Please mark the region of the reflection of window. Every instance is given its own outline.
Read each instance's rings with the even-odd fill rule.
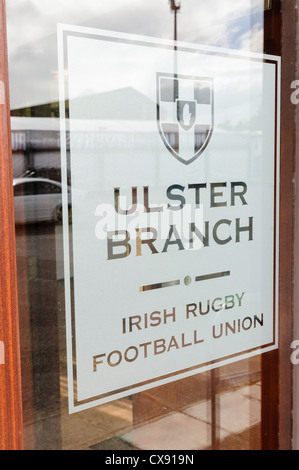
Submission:
[[[23,196],[25,195],[25,191],[29,189],[28,186],[29,185],[19,184],[14,186],[14,195],[17,196]]]
[[[59,194],[61,191],[59,187],[53,184],[46,182],[36,182],[34,185],[34,194]]]

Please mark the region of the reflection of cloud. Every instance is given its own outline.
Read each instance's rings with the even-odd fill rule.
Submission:
[[[246,50],[251,50],[257,52],[263,52],[263,28],[258,24],[257,24],[253,26],[252,30],[250,30],[245,33],[240,37],[241,49]]]
[[[230,48],[236,46],[235,39],[236,34],[245,34],[252,26],[252,15],[258,13],[263,14],[263,10],[264,4],[263,0],[256,0],[237,2],[234,0],[211,0],[208,2],[201,2],[199,8],[197,0],[190,0],[182,3],[182,10],[179,19],[179,35],[182,39],[187,41]],[[190,15],[189,11],[197,11],[199,15],[195,14]]]
[[[58,100],[56,23],[70,24],[172,39],[173,35],[173,14],[171,13],[168,0],[152,0],[148,2],[137,0],[111,0],[107,2],[96,0],[88,0],[88,9],[85,0],[42,0],[7,0],[8,39],[11,85],[11,106],[15,108],[54,101]],[[207,2],[198,2],[198,0],[183,0],[181,10],[178,16],[178,39],[183,41],[241,49],[261,50],[262,26],[257,27],[257,23],[261,25],[263,6],[263,0],[244,0],[240,3],[233,0],[211,0]]]

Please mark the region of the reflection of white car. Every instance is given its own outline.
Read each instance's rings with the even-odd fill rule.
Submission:
[[[44,221],[49,221],[62,222],[62,185],[58,182],[52,180],[41,178],[19,178],[13,180],[14,195],[15,223],[24,223]]]

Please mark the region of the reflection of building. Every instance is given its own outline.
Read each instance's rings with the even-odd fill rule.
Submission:
[[[125,149],[130,149],[139,156],[146,155],[147,151],[155,146],[159,155],[160,138],[157,123],[157,112],[156,103],[140,92],[132,88],[124,88],[95,95],[80,97],[72,101],[72,112],[81,117],[73,120],[76,131],[74,139],[78,148],[103,151],[109,156],[113,152],[120,152]],[[13,166],[14,177],[33,176],[39,176],[61,182],[61,172],[59,102],[50,103],[11,111]],[[251,137],[250,152],[242,158],[243,164],[252,166],[252,157],[261,155],[259,131],[249,123],[240,123],[234,128],[229,122],[223,121],[222,129],[214,129],[214,133],[221,135],[221,139],[230,138],[231,133],[238,134],[239,138],[235,142],[241,141],[236,148],[231,146],[231,154],[236,154],[236,161],[240,162],[240,157],[244,152],[242,145],[242,135],[247,134]],[[198,145],[202,145],[202,139],[206,140],[206,131],[203,135],[195,133],[194,137]],[[169,141],[178,141],[177,124],[175,132],[169,136]],[[217,145],[213,151],[213,155],[216,159],[219,152],[223,155],[223,150]],[[191,137],[187,133],[179,138],[184,142]],[[67,101],[66,106],[66,115],[70,114]],[[159,162],[159,168],[164,163]],[[69,138],[66,143],[69,147]],[[253,134],[248,129],[252,129]]]
[[[12,118],[11,122],[12,126],[12,141],[13,163],[13,173],[15,178],[27,175],[33,175],[46,177],[51,179],[60,180],[60,150],[59,121],[56,119],[40,118]]]
[[[60,145],[59,102],[46,104],[39,105],[28,108],[16,109],[11,111],[13,166],[14,178],[32,174],[60,181]],[[113,127],[115,138],[113,144],[120,147],[124,145],[132,145],[132,141],[128,134],[128,126],[122,124],[123,121],[143,122],[152,120],[155,116],[155,103],[141,93],[131,87],[95,95],[87,96],[73,100],[73,106],[80,108],[81,119],[93,119],[100,120],[102,124],[104,120],[118,121],[117,127]],[[82,127],[82,132],[77,133],[78,143],[81,146],[101,147],[102,145],[100,133],[87,134]],[[102,134],[105,133],[105,126],[101,125]],[[65,108],[68,115],[68,101]]]
[[[83,109],[82,119],[127,119],[135,120],[133,119],[144,120],[149,119],[153,109],[153,102],[140,92],[133,88],[124,88],[95,95],[86,96],[71,100],[74,107],[77,104],[80,108],[80,113]],[[59,117],[59,102],[38,105],[31,107],[11,110],[11,117],[31,117],[36,118],[55,117]],[[66,105],[66,112],[68,113],[69,106],[67,100]],[[122,103],[121,109],[118,103]],[[109,114],[107,112],[108,108]]]

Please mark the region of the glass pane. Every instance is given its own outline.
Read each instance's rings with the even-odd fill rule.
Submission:
[[[169,382],[101,404],[73,414],[69,414],[68,393],[67,356],[63,228],[66,221],[71,228],[77,214],[72,214],[70,193],[66,193],[67,220],[63,222],[61,185],[62,179],[57,34],[57,24],[65,24],[120,33],[138,35],[164,40],[176,39],[191,44],[225,48],[245,52],[264,52],[264,1],[260,0],[199,2],[195,0],[172,2],[165,0],[112,0],[105,2],[87,0],[7,0],[8,41],[9,57],[17,249],[23,392],[25,449],[91,449],[95,450],[172,449],[261,449],[261,389],[262,385],[261,356],[257,355]],[[137,148],[145,169],[151,143],[147,134],[141,134],[139,143],[127,134],[132,120],[147,123],[152,111],[152,104],[144,92],[148,86],[136,76],[136,89],[127,91],[131,84],[129,72],[123,69],[113,82],[108,81],[95,98],[90,83],[81,83],[82,90],[77,102],[66,102],[66,112],[84,119],[98,119],[102,124],[90,138],[83,132],[74,134],[78,142],[96,150],[112,147],[117,162]],[[209,82],[196,87],[195,99],[183,100],[177,111],[185,133],[193,126],[195,100],[203,106],[209,106]],[[106,121],[114,120],[124,126],[121,132],[108,135],[104,133]],[[252,115],[258,105],[252,101],[250,129],[254,132],[260,129],[260,115]],[[228,115],[223,132],[238,130],[242,134],[242,121],[230,122]],[[165,103],[173,101],[174,83],[169,87],[166,79],[163,95]],[[83,158],[80,171],[93,177],[93,170]],[[232,181],[238,182],[239,169],[237,161],[231,169]],[[241,203],[245,193],[239,185],[233,194]],[[208,129],[201,130],[200,138],[195,147],[200,149]],[[127,100],[122,116],[116,100]],[[223,202],[221,191],[213,194],[214,202]],[[84,211],[85,195],[80,193],[76,196]],[[84,63],[74,64],[84,74]],[[88,298],[96,294],[91,289],[85,293]],[[253,169],[249,167],[241,170],[249,174]],[[127,168],[128,174],[134,173],[134,168]],[[142,53],[138,58],[142,70]],[[122,286],[114,285],[115,293]],[[71,180],[70,167],[66,177]],[[159,168],[154,168],[160,180]],[[72,291],[74,280],[72,276],[70,286]],[[177,171],[175,181],[180,179]],[[181,5],[176,12],[175,5]],[[169,135],[175,135],[170,128]],[[68,141],[67,156],[70,150]]]

